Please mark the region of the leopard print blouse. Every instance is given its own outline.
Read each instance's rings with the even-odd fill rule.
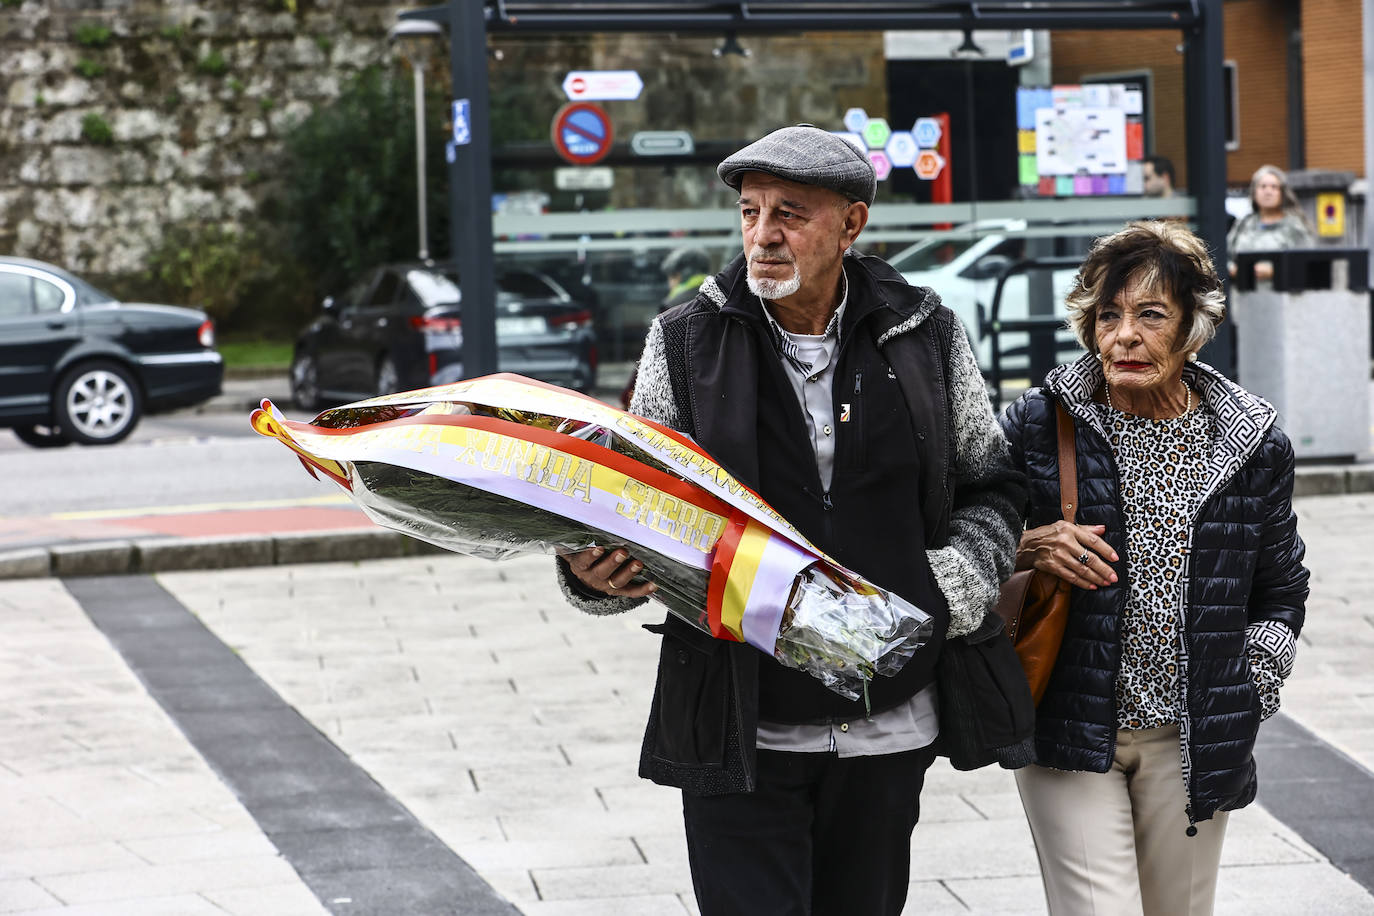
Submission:
[[[1130,588],[1121,627],[1121,660],[1116,683],[1118,728],[1136,730],[1178,724],[1182,713],[1180,698],[1186,649],[1180,625],[1180,612],[1184,599],[1184,560],[1190,525],[1206,481],[1208,461],[1215,443],[1216,417],[1204,404],[1177,418],[1157,420],[1124,413],[1103,404],[1097,405],[1118,469],[1126,530]]]

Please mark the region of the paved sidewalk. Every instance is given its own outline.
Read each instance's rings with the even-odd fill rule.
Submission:
[[[0,690],[6,698],[0,747],[0,913],[60,913],[64,916],[193,916],[230,913],[257,916],[305,916],[327,912],[139,682],[57,579],[32,579],[0,585]]]
[[[582,616],[561,601],[544,557],[494,563],[446,555],[403,559],[161,574],[157,579],[280,695],[497,890],[529,916],[629,916],[694,913],[676,793],[639,780],[634,774],[658,642],[637,626],[662,615],[651,608],[613,619]],[[316,901],[250,817],[141,686],[56,579],[0,581],[0,680],[7,692],[7,735],[0,744],[0,912],[39,913],[349,913],[346,900]],[[1374,496],[1304,499],[1297,504],[1314,574],[1314,595],[1295,673],[1285,693],[1285,712],[1369,770],[1374,767],[1374,623],[1364,602],[1374,578]],[[1033,851],[1010,774],[996,769],[957,774],[941,763],[931,772],[916,833],[909,913],[1037,914],[1044,911]],[[1221,914],[1374,914],[1374,897],[1258,804],[1232,816],[1217,905]],[[1374,849],[1374,826],[1355,824],[1356,840]],[[1261,801],[1285,786],[1261,773]]]

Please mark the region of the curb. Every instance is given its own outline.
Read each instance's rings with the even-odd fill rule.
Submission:
[[[1374,464],[1364,463],[1355,464],[1298,466],[1295,471],[1294,498],[1329,495],[1342,495],[1374,492]]]
[[[381,527],[317,532],[181,539],[159,537],[60,544],[0,552],[0,580],[28,578],[118,575],[311,563],[360,561],[444,553],[444,549]]]
[[[352,562],[446,553],[443,549],[411,537],[379,527],[325,531],[183,539],[163,537],[68,543],[0,551],[0,580],[33,578],[136,574],[330,562]],[[1374,464],[1298,467],[1295,473],[1294,498],[1374,493]]]

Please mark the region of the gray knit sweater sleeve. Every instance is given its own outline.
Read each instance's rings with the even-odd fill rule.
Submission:
[[[660,319],[656,318],[650,328],[640,361],[630,408],[631,412],[673,428],[678,428],[678,419],[668,371]],[[567,562],[559,557],[556,563],[558,582],[565,597],[573,606],[587,613],[601,615],[625,612],[644,603],[647,598],[611,598],[586,590],[572,574]]]
[[[679,431],[682,427],[678,414],[670,377],[663,330],[660,317],[654,320],[649,329],[642,355],[638,365],[638,373],[630,407],[630,412]]]
[[[986,390],[962,324],[958,325],[952,344],[949,374],[953,420],[953,451],[950,472],[953,500],[949,541],[944,547],[928,551],[928,559],[950,611],[949,637],[956,637],[975,631],[996,600],[1002,584],[1013,572],[1016,548],[1023,523],[1019,510],[1025,501],[1024,478],[1012,468],[1006,439],[994,417]]]

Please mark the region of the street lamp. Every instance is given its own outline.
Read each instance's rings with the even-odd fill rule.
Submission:
[[[416,143],[417,199],[419,238],[419,259],[426,262],[429,258],[427,223],[425,133],[424,74],[436,41],[444,33],[439,24],[431,20],[407,19],[398,22],[389,32],[389,39],[394,46],[398,46],[402,55],[410,64],[413,71]]]

